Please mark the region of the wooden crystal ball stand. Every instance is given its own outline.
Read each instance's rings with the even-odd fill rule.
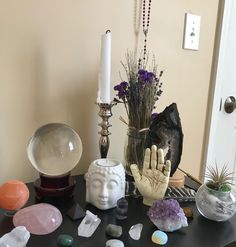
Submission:
[[[76,184],[76,181],[74,177],[71,177],[69,173],[67,174],[62,176],[52,177],[45,176],[42,174],[40,174],[40,178],[35,181],[34,183],[34,187],[36,194],[37,199],[41,200],[45,197],[59,198],[62,197],[71,197],[73,193],[74,188]]]

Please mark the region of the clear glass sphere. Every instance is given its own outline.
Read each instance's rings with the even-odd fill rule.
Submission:
[[[36,170],[45,175],[50,176],[57,176],[65,174],[69,172],[76,166],[79,161],[81,157],[82,151],[82,143],[80,138],[78,134],[70,127],[64,124],[58,123],[51,123],[38,128],[29,141],[27,148],[27,154],[30,161]]]

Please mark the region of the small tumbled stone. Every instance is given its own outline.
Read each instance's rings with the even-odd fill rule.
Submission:
[[[131,226],[130,231],[129,229],[129,234],[131,238],[135,240],[139,240],[140,239],[143,226],[143,224],[139,223],[138,224]]]
[[[152,235],[152,242],[153,242],[159,245],[165,245],[167,243],[168,239],[168,237],[166,233],[162,231],[156,230],[158,231],[155,231]]]
[[[184,213],[187,218],[193,218],[193,212],[191,208],[189,207],[183,207],[183,209]]]
[[[112,224],[108,224],[106,228],[106,234],[110,236],[115,238],[119,238],[122,234],[122,227],[117,225]]]
[[[110,239],[112,240],[108,240],[106,243],[106,247],[124,247],[124,243],[122,241],[114,239]]]
[[[50,204],[46,203],[38,203],[40,204],[35,204],[24,208],[19,210],[14,216],[13,219],[13,223],[15,227],[20,226],[25,226],[28,231],[33,234],[38,235],[43,235],[48,234],[54,231],[61,225],[62,221],[62,215],[60,211],[54,206]]]
[[[58,236],[57,241],[58,246],[63,247],[70,247],[72,246],[74,241],[72,236],[66,234],[62,234]]]

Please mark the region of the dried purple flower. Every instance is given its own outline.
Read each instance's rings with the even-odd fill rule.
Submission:
[[[138,72],[138,77],[139,81],[146,83],[153,83],[154,79],[155,79],[155,75],[151,72],[149,72],[146,70],[140,69]]]
[[[124,81],[119,84],[115,86],[114,85],[114,90],[118,91],[117,97],[118,96],[120,98],[122,98],[126,95],[127,91],[128,83]]]
[[[124,88],[122,89],[126,90],[128,86],[128,82],[124,81],[119,84]]]
[[[134,128],[138,131],[149,127],[151,120],[151,116],[152,112],[155,107],[155,103],[159,98],[161,94],[161,84],[159,75],[162,75],[162,73],[157,71],[157,66],[154,58],[153,61],[152,66],[149,67],[149,70],[146,69],[148,64],[147,61],[143,61],[142,59],[137,59],[136,54],[127,52],[126,57],[126,63],[121,62],[125,70],[127,76],[127,80],[122,82],[114,87],[117,92],[116,102],[124,103],[125,108],[128,118],[128,126],[132,126]]]
[[[152,113],[151,118],[152,121],[156,120],[158,116],[158,113]]]

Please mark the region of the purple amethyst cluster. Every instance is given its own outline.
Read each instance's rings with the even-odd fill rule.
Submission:
[[[177,200],[173,199],[168,199],[170,200],[158,200],[154,202],[147,213],[147,214],[151,220],[155,220],[164,219],[168,218],[174,220],[178,220],[182,215],[182,214],[184,215],[183,211],[179,204]]]
[[[187,219],[184,213],[177,200],[173,199],[168,199],[170,200],[159,200],[155,201],[149,209],[147,213],[150,219],[160,230],[165,231],[171,232],[179,229],[182,227],[188,226]]]

